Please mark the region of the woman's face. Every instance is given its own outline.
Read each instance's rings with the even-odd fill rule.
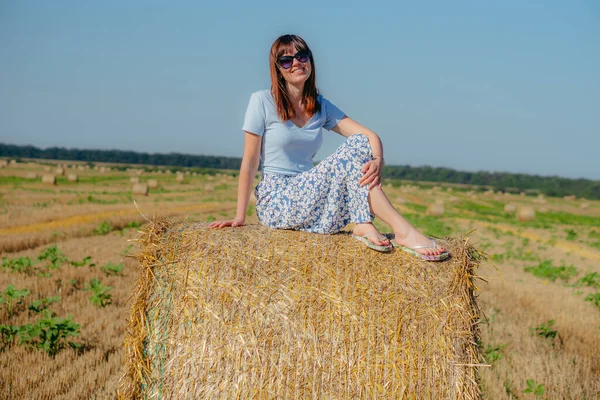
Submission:
[[[296,48],[289,46],[284,52],[281,56],[289,56],[293,57],[293,62],[290,68],[284,69],[280,64],[278,67],[280,71],[286,82],[294,86],[299,86],[303,85],[310,76],[312,71],[311,65],[310,58],[304,63],[298,60],[295,56],[298,52]]]

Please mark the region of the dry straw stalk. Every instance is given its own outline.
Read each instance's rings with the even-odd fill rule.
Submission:
[[[477,345],[479,312],[474,297],[473,272],[482,256],[463,238],[447,241],[454,257],[443,263],[422,262],[402,252],[383,254],[369,250],[346,234],[324,235],[271,229],[255,225],[232,229],[211,229],[205,224],[176,224],[166,221],[152,222],[139,238],[141,270],[134,294],[126,341],[125,373],[120,383],[119,398],[177,399],[190,398],[258,399],[291,398],[343,399],[382,398],[479,399],[480,395],[475,371],[481,360]]]

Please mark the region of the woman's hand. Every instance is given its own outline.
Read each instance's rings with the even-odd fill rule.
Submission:
[[[215,221],[210,224],[210,227],[215,228],[221,228],[230,226],[233,227],[239,227],[245,225],[245,219],[236,217],[237,218],[235,218],[231,220],[223,220]]]
[[[367,185],[370,190],[378,186],[381,188],[382,182],[381,176],[383,168],[383,160],[380,156],[364,164],[361,169],[363,176],[359,181],[360,187]]]

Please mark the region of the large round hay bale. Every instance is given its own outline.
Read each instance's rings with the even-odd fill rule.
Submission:
[[[140,183],[140,180],[138,176],[132,176],[134,177],[130,177],[130,183],[132,184],[136,184]]]
[[[63,176],[65,173],[65,169],[61,167],[57,167],[55,170],[55,174],[59,176]]]
[[[427,215],[432,216],[443,216],[444,214],[444,205],[445,204],[436,202],[437,203],[431,204],[429,205],[427,209]]]
[[[27,172],[25,176],[26,180],[27,179],[37,180],[38,176],[39,175],[35,172]]]
[[[214,190],[214,184],[208,183],[204,185],[204,192],[213,192]]]
[[[7,160],[1,159],[0,160],[0,168],[3,168],[7,166],[8,164]]]
[[[588,209],[589,207],[589,203],[581,203],[580,208],[583,209]]]
[[[323,235],[275,229],[254,225],[231,229],[211,229],[205,224],[179,224],[156,222],[150,224],[139,239],[142,248],[138,258],[140,267],[125,339],[125,371],[119,390],[119,398],[220,399],[274,398],[357,399],[369,398],[396,399],[406,398],[457,399],[479,398],[476,367],[480,362],[477,341],[479,314],[473,294],[473,275],[479,254],[462,239],[452,239],[447,243],[453,258],[440,264],[426,263],[405,253],[383,254],[368,249],[347,234]]]
[[[42,176],[42,183],[47,184],[55,185],[56,183],[56,176],[52,174],[46,174]]]
[[[158,180],[154,179],[149,179],[147,182],[148,187],[152,189],[158,188],[159,184],[158,185]]]
[[[78,175],[74,174],[68,174],[68,181],[71,182],[78,182]]]
[[[179,183],[183,183],[185,179],[185,175],[181,172],[178,171],[176,174],[176,181]]]
[[[137,183],[132,185],[132,193],[134,194],[138,194],[146,196],[146,195],[148,195],[149,188],[148,190],[148,185],[144,183]]]
[[[504,207],[504,212],[507,213],[511,214],[515,213],[517,209],[516,205],[511,203],[506,203]]]
[[[518,208],[517,215],[517,219],[520,221],[534,221],[535,219],[535,210],[531,207],[527,206],[523,206]]]

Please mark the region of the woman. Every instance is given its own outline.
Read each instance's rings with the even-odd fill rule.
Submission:
[[[355,223],[352,236],[370,248],[380,251],[390,251],[392,246],[427,260],[436,261],[448,258],[448,253],[433,240],[421,234],[395,210],[381,188],[381,175],[384,162],[382,144],[377,134],[351,119],[318,93],[313,55],[304,40],[296,35],[283,35],[273,43],[270,54],[271,90],[260,91],[252,94],[244,120],[245,142],[244,153],[240,170],[236,218],[231,220],[213,221],[210,226],[216,228],[245,225],[245,217],[253,182],[261,160],[263,164],[262,180],[255,190],[257,215],[260,222],[269,227],[284,229],[294,229],[324,234],[337,233],[350,222]],[[349,138],[336,152],[313,168],[313,158],[322,143],[322,127]],[[391,226],[395,234],[393,241],[379,233],[372,222],[375,215]]]

